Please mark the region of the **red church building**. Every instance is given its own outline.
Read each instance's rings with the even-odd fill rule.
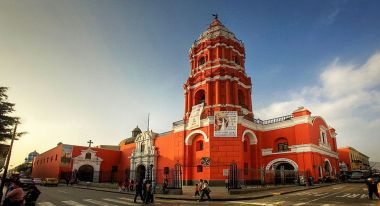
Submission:
[[[100,148],[79,148],[72,153],[72,161],[61,171],[82,172],[83,167],[87,167],[86,171],[117,171],[118,177],[138,180],[151,179],[160,184],[167,178],[175,187],[183,184],[190,185],[202,179],[209,180],[211,185],[224,184],[227,178],[231,184],[246,184],[265,181],[283,182],[289,180],[293,180],[299,176],[313,176],[315,180],[326,177],[334,177],[339,169],[335,130],[321,117],[312,115],[308,109],[300,107],[291,114],[287,116],[266,120],[256,119],[252,109],[252,86],[251,79],[247,74],[245,68],[245,53],[244,44],[216,18],[192,45],[189,51],[190,71],[189,76],[183,86],[184,94],[184,114],[182,120],[173,123],[171,131],[159,134],[152,131],[142,131],[137,127],[132,133],[132,137],[124,139],[120,142],[118,151],[110,151]],[[33,169],[33,176],[60,176],[57,172],[53,174],[46,174],[39,160],[51,156],[49,151],[42,154],[35,159]],[[76,158],[86,158],[86,154],[91,151],[96,152],[97,158],[102,160],[97,167],[93,160],[74,163]],[[102,179],[93,175],[91,181],[99,181]],[[53,164],[51,160],[48,164]]]

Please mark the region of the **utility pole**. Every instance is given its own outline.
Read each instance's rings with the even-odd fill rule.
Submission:
[[[16,122],[14,129],[10,146],[7,157],[6,162],[4,169],[4,172],[1,180],[0,189],[0,200],[2,199],[3,195],[3,189],[4,187],[7,174],[8,168],[10,161],[13,144],[16,136],[16,134],[18,122]]]

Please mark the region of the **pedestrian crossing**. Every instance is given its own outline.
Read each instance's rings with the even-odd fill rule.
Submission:
[[[133,202],[133,198],[120,197],[118,198],[111,198],[91,199],[83,199],[80,201],[66,200],[58,202],[53,203],[51,202],[38,202],[37,205],[42,206],[53,206],[59,205],[80,206],[88,206],[92,205],[109,206],[131,205],[141,205],[141,201],[137,202],[139,203],[135,203]],[[155,205],[160,205],[163,203],[161,202],[166,202],[166,200],[160,200],[160,202],[155,202]]]

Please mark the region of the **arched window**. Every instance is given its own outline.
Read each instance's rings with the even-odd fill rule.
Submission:
[[[203,141],[199,140],[201,141],[197,141],[196,144],[196,151],[202,151],[203,149]]]
[[[286,138],[282,137],[279,137],[281,138],[276,139],[275,144],[277,148],[277,152],[282,152],[289,151],[288,144],[288,140]]]
[[[239,105],[243,107],[243,108],[247,108],[247,106],[245,104],[245,99],[243,91],[239,89],[238,92],[238,101]]]
[[[89,152],[87,152],[85,156],[85,159],[91,159],[91,153]]]
[[[240,65],[240,62],[238,57],[236,56],[234,56],[234,62],[238,65]]]
[[[142,154],[145,150],[145,144],[141,144],[140,151]]]
[[[249,143],[247,140],[244,140],[243,145],[244,143],[244,152],[247,152],[248,151],[248,147]]]
[[[203,172],[203,166],[202,165],[198,165],[197,167],[197,171],[198,173]]]
[[[206,104],[205,99],[205,92],[204,90],[200,90],[196,92],[195,97],[195,105],[202,103],[204,103],[204,105]]]
[[[204,64],[205,62],[205,57],[200,57],[198,60],[198,66],[200,66]]]

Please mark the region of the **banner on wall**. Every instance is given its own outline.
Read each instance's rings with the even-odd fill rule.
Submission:
[[[214,136],[217,137],[237,137],[237,128],[238,116],[236,111],[219,111],[214,113],[215,122],[214,127]]]
[[[189,129],[194,129],[200,127],[200,124],[201,114],[203,110],[204,104],[203,102],[192,107],[192,110],[189,119],[188,125]]]
[[[61,166],[69,166],[71,162],[72,158],[72,156],[73,146],[71,145],[63,145],[62,147]]]

